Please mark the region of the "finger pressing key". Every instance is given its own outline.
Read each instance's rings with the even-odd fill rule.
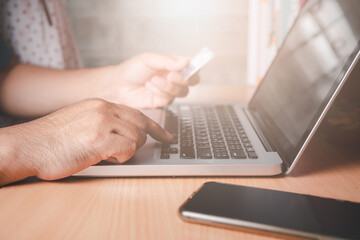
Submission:
[[[156,140],[158,141],[165,142],[171,142],[173,138],[173,135],[165,130],[158,124],[149,118],[147,116],[148,122],[148,131],[147,133]]]

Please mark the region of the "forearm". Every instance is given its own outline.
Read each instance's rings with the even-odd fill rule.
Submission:
[[[27,117],[44,115],[58,109],[68,105],[72,103],[80,101],[84,99],[98,97],[102,93],[102,88],[101,80],[110,77],[114,67],[110,66],[101,68],[73,70],[58,70],[27,65],[17,65],[8,73],[0,85],[0,101],[3,111],[13,115]]]

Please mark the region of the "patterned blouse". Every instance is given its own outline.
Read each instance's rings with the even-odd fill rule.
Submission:
[[[62,0],[0,0],[0,70],[4,68],[14,55],[18,63],[26,63],[34,65],[59,69],[73,69],[82,67],[78,52],[71,30],[63,4]],[[27,121],[28,119],[20,119],[8,115],[0,111],[0,128],[17,124]]]
[[[0,0],[0,31],[5,41],[12,49],[18,61],[22,63],[27,63],[35,65],[59,69],[71,69],[78,68],[82,66],[65,10],[63,4],[63,0]]]

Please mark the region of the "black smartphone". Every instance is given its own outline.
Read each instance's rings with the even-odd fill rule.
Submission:
[[[360,203],[351,202],[300,194],[235,185],[212,182],[207,182],[191,195],[187,201],[180,207],[179,212],[181,218],[187,221],[196,222],[205,224],[247,228],[297,236],[310,238],[351,239],[360,239]]]

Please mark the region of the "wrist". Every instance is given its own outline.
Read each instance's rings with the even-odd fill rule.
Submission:
[[[114,87],[112,83],[113,79],[117,78],[118,74],[118,67],[119,66],[116,65],[112,66],[107,66],[93,69],[89,70],[93,72],[91,72],[92,77],[91,77],[90,81],[85,82],[88,88],[88,98],[96,98],[107,99],[111,97],[112,95],[112,91],[111,91]]]
[[[21,157],[23,149],[20,145],[21,139],[13,139],[12,135],[9,131],[12,127],[0,129],[0,186],[1,186],[24,179],[31,176],[35,176],[35,172],[33,168],[32,163],[30,159]]]

